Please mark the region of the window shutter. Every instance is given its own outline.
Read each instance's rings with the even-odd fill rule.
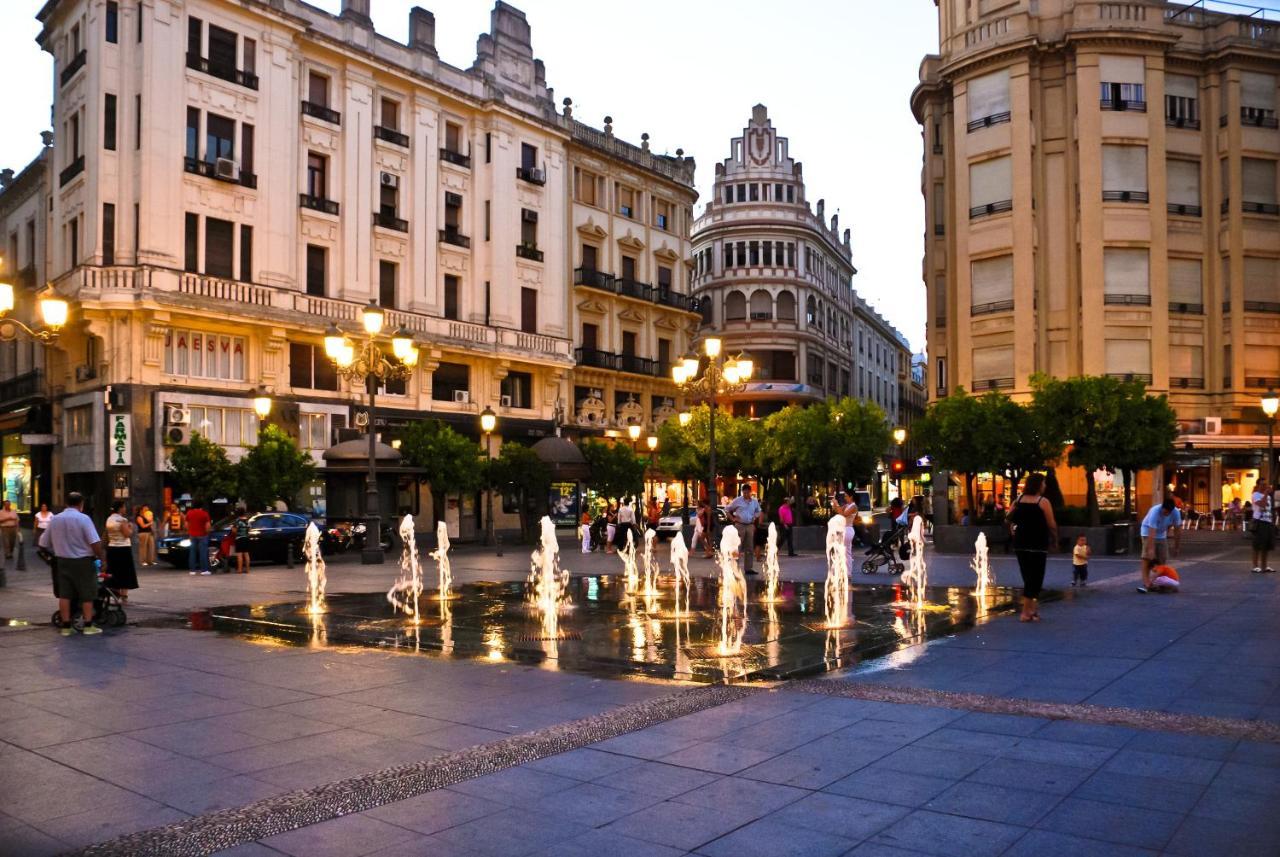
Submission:
[[[1141,84],[1145,83],[1145,74],[1144,61],[1142,57],[1127,56],[1112,56],[1104,55],[1099,58],[1100,74],[1100,81],[1104,83],[1132,83]]]
[[[1104,248],[1104,295],[1149,295],[1149,251],[1145,249],[1123,248]]]
[[[1014,350],[1012,346],[998,346],[994,347],[974,348],[973,353],[973,375],[975,382],[983,382],[1003,378],[1010,378],[1014,376],[1013,363]]]
[[[1276,98],[1276,77],[1272,75],[1245,71],[1241,73],[1241,103],[1242,107],[1266,110],[1274,110]]]
[[[1165,76],[1165,86],[1166,94],[1170,96],[1194,99],[1198,97],[1198,80],[1194,77],[1182,75],[1170,75]]]
[[[1169,301],[1173,303],[1202,304],[1202,266],[1200,260],[1184,259],[1169,259]]]
[[[1248,303],[1258,302],[1265,303],[1275,303],[1280,301],[1280,289],[1277,279],[1280,274],[1280,260],[1270,258],[1246,256],[1244,260],[1244,300]]]
[[[1013,301],[1013,258],[1011,254],[999,257],[977,261],[971,263],[971,305],[977,307],[998,302]]]
[[[1150,343],[1145,340],[1119,339],[1106,339],[1105,344],[1105,359],[1106,373],[1123,375],[1132,374],[1151,375]]]
[[[971,207],[976,208],[998,202],[1012,200],[1011,185],[1012,180],[1011,169],[1011,156],[1005,156],[970,165],[970,191]]]
[[[1244,363],[1246,376],[1253,377],[1275,378],[1280,376],[1280,346],[1270,346],[1250,345],[1244,348]]]
[[[1200,206],[1200,164],[1196,161],[1169,159],[1167,164],[1168,203],[1178,205]]]
[[[1141,146],[1104,144],[1102,148],[1103,160],[1103,191],[1126,191],[1147,192],[1147,156],[1146,147]]]
[[[1169,373],[1172,378],[1186,378],[1203,379],[1203,346],[1173,345],[1170,350],[1170,366]]]
[[[1276,161],[1251,158],[1242,158],[1242,197],[1245,201],[1275,205],[1277,200],[1276,177]]]
[[[1008,68],[970,80],[967,85],[968,121],[972,122],[1010,111],[1009,85],[1010,79]]]

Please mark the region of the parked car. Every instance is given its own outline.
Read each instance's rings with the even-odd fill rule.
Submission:
[[[684,511],[680,510],[673,510],[671,514],[664,516],[660,519],[657,531],[659,539],[667,539],[680,532],[684,524]],[[716,524],[718,528],[723,526],[726,520],[725,506],[717,506],[716,511]],[[696,509],[692,508],[689,511],[689,523],[690,527],[694,526],[696,518]]]
[[[268,512],[249,517],[248,551],[253,562],[271,561],[286,562],[286,551],[292,547],[294,557],[302,557],[302,546],[306,530],[311,521],[308,517],[294,513]],[[160,538],[157,548],[158,557],[178,568],[189,568],[191,538],[184,534]],[[209,535],[210,565],[212,569],[219,564],[218,549],[236,518],[226,517],[214,524]],[[322,548],[326,553],[330,550],[322,539]]]

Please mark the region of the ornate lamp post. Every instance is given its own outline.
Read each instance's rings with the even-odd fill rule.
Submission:
[[[722,358],[722,341],[715,337],[708,337],[703,344],[708,363],[702,376],[698,378],[699,360],[692,355],[673,366],[672,377],[677,386],[687,395],[693,398],[703,398],[708,400],[710,413],[709,434],[709,476],[707,486],[707,496],[711,505],[711,521],[708,535],[714,544],[716,513],[718,501],[716,490],[716,466],[715,421],[718,396],[741,392],[753,373],[753,361],[740,357],[728,359]],[[682,425],[689,421],[682,415]]]
[[[361,558],[363,564],[380,564],[385,559],[381,544],[381,527],[377,483],[375,412],[377,386],[389,380],[408,378],[417,364],[419,353],[410,331],[402,327],[391,336],[389,352],[385,350],[385,343],[379,341],[385,319],[384,311],[373,300],[362,311],[363,335],[354,341],[350,340],[332,323],[325,335],[325,354],[333,361],[339,373],[350,382],[364,381],[368,396],[368,471],[366,479],[366,536]]]
[[[1267,419],[1268,433],[1267,483],[1274,491],[1274,428],[1277,411],[1280,410],[1280,396],[1273,389],[1269,389],[1267,393],[1260,400],[1261,407]]]
[[[264,386],[259,385],[256,392],[253,401],[253,408],[260,420],[264,420],[269,416],[272,405],[272,401],[267,390]]]
[[[485,546],[496,546],[496,556],[502,556],[501,546],[497,541],[494,530],[493,501],[494,487],[491,480],[487,490],[486,529]],[[487,405],[480,415],[480,426],[486,437],[486,456],[492,463],[492,433],[496,426],[496,413]]]
[[[903,427],[898,427],[893,430],[892,436],[897,447],[898,467],[894,468],[896,477],[898,496],[902,497],[901,485],[902,473],[906,463],[903,461],[904,449],[904,445],[907,438],[907,430]]]
[[[646,439],[646,444],[649,451],[649,464],[648,468],[650,477],[648,481],[656,485],[654,477],[654,472],[656,468],[655,458],[659,440],[656,434],[650,434]],[[653,498],[653,488],[646,484],[646,493]]]

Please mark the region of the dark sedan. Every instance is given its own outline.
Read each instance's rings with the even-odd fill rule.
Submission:
[[[284,512],[268,512],[249,517],[248,551],[253,562],[267,561],[284,562],[287,558],[287,552],[291,547],[294,558],[301,558],[303,541],[310,519],[301,515]],[[178,568],[189,568],[191,538],[183,534],[160,538],[157,549],[158,556]],[[218,549],[235,519],[227,518],[216,523],[210,532],[209,541],[211,568],[217,564]]]

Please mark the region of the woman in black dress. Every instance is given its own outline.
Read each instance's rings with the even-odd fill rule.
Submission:
[[[1057,528],[1051,504],[1042,496],[1044,474],[1033,473],[1026,478],[1023,493],[1016,499],[1006,520],[1013,530],[1013,544],[1024,586],[1023,605],[1020,622],[1039,622],[1038,602],[1043,585],[1048,551],[1057,541]]]

